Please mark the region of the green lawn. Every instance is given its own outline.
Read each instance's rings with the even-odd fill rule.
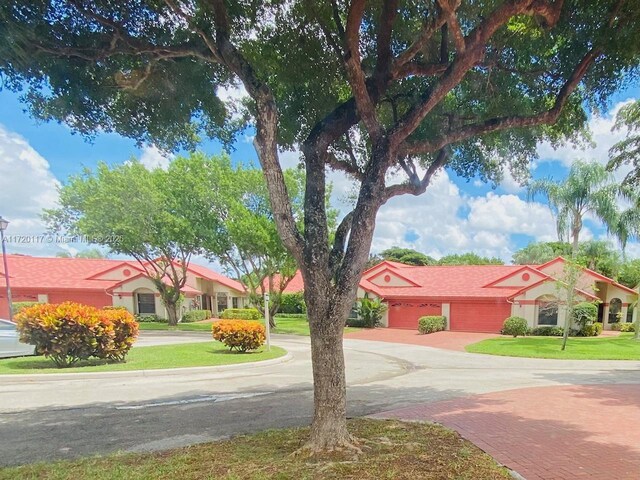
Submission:
[[[305,336],[309,336],[309,326],[306,318],[276,318],[276,328],[271,331],[275,334],[289,334]],[[180,323],[174,327],[170,327],[166,324],[162,323],[148,322],[140,322],[140,330],[162,330],[195,331],[211,331],[211,323]],[[345,327],[344,333],[361,330],[359,328],[349,327]]]
[[[45,463],[0,469],[0,480],[30,479],[47,480],[79,479],[112,480],[182,479],[187,480],[213,479],[218,480],[312,479],[335,480],[349,479],[368,480],[388,479],[407,480],[421,479],[504,480],[511,478],[506,469],[500,466],[488,455],[453,431],[435,424],[357,419],[350,421],[349,429],[359,440],[363,452],[356,457],[350,454],[334,453],[311,459],[304,456],[291,456],[308,438],[308,428],[300,429],[274,430],[224,441],[204,444],[157,453],[121,454],[52,463]]]
[[[503,337],[490,339],[466,346],[467,352],[506,356],[560,359],[625,360],[640,360],[640,342],[635,340],[633,334],[627,333],[616,337],[600,337],[582,338],[572,337],[568,339],[566,350],[561,351],[562,337],[527,337],[509,338]]]
[[[108,364],[98,360],[91,360],[72,367],[60,369],[55,366],[53,362],[42,357],[24,357],[5,359],[0,359],[0,374],[66,373],[71,372],[94,372],[140,370],[203,366],[213,366],[251,362],[276,358],[287,354],[284,349],[272,346],[270,352],[264,351],[264,347],[258,351],[250,353],[232,353],[220,343],[212,340],[211,342],[156,346],[133,348],[128,354],[126,363],[114,363]]]

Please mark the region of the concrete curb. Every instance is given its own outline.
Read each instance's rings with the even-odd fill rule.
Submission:
[[[11,384],[27,383],[30,381],[56,380],[85,379],[114,378],[125,378],[148,377],[181,375],[187,373],[212,373],[239,370],[249,367],[258,367],[274,365],[288,362],[293,359],[293,355],[289,351],[281,357],[255,362],[247,362],[227,365],[191,367],[160,369],[138,370],[103,372],[90,372],[39,374],[8,374],[0,375],[0,384],[6,385]]]

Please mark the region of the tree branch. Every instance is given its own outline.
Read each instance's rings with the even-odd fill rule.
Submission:
[[[504,25],[509,19],[515,15],[522,13],[529,7],[531,0],[515,0],[510,2],[506,2],[498,7],[471,32],[467,39],[465,51],[457,55],[454,61],[450,64],[445,73],[427,96],[424,102],[410,110],[390,134],[390,144],[397,147],[415,130],[426,116],[444,97],[450,91],[457,86],[469,70],[482,59],[488,41],[498,29]]]
[[[256,134],[254,143],[265,177],[276,226],[284,244],[300,263],[303,258],[303,241],[294,219],[290,198],[286,186],[282,169],[279,161],[278,148],[278,112],[274,96],[267,84],[260,80],[251,65],[230,41],[230,24],[224,0],[209,0],[214,12],[214,20],[216,28],[216,47],[219,52],[222,61],[243,83],[248,93],[255,102],[256,106]]]
[[[350,232],[355,212],[351,211],[343,218],[336,231],[332,250],[330,256],[330,270],[333,272],[335,268],[343,258],[346,240],[347,236]]]
[[[378,121],[375,109],[375,105],[368,91],[365,75],[362,69],[360,54],[360,38],[359,31],[363,18],[366,0],[352,0],[348,13],[345,36],[345,66],[349,82],[355,101],[357,110],[370,135],[374,141],[382,136],[382,127]]]
[[[461,1],[459,0],[455,0],[453,5],[449,5],[449,0],[438,0],[438,4],[442,11],[453,37],[455,46],[458,53],[464,53],[466,46],[465,39],[458,21],[455,11],[459,8]]]
[[[391,42],[394,22],[396,18],[398,9],[398,0],[385,0],[381,12],[379,22],[379,27],[377,37],[377,58],[374,76],[379,77],[383,79],[389,76],[392,60]]]
[[[396,196],[407,194],[419,195],[425,192],[433,177],[441,168],[445,166],[449,158],[448,151],[444,148],[439,151],[437,156],[433,163],[429,166],[421,180],[414,168],[413,172],[406,170],[409,176],[409,182],[393,185],[386,187],[383,193],[383,203]]]
[[[599,49],[592,49],[583,57],[559,92],[552,108],[546,111],[530,116],[521,116],[515,115],[489,119],[481,123],[464,126],[434,141],[416,142],[407,145],[400,150],[402,155],[414,155],[435,152],[446,146],[475,136],[506,129],[556,123],[569,96],[573,93],[591,65],[601,53]]]

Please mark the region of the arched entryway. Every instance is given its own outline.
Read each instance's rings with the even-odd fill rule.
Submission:
[[[620,322],[622,310],[622,302],[620,298],[613,298],[609,303],[608,323],[611,324]]]

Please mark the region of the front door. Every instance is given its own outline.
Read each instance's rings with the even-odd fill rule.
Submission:
[[[219,316],[224,310],[228,309],[228,298],[226,293],[217,293],[217,312]]]

